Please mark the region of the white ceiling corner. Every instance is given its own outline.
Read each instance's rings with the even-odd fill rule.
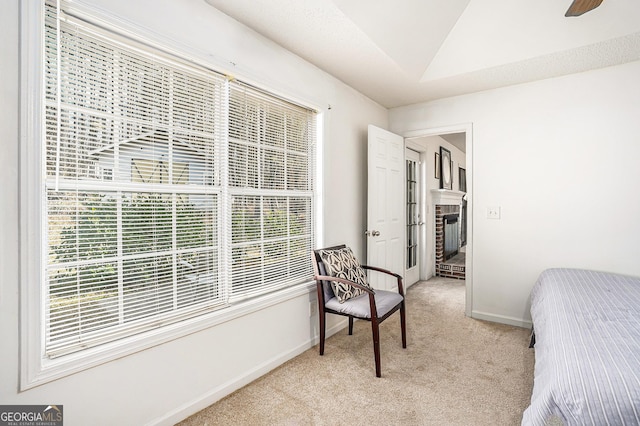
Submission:
[[[340,10],[357,26],[382,50],[410,76],[417,78],[421,77],[470,0],[450,0],[446,2],[435,2],[431,1],[417,2],[399,2],[395,0],[378,0],[374,2],[367,0],[333,0]]]
[[[538,0],[534,2],[515,2],[511,0],[407,0],[400,2],[392,0],[226,0],[204,0],[209,4],[348,84],[385,107],[394,107],[598,68],[640,59],[640,0],[605,0],[600,7],[579,17],[565,18],[564,14],[572,0]]]

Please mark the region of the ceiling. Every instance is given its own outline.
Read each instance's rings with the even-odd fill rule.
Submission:
[[[494,0],[202,0],[334,76],[385,107],[389,108],[516,84],[640,60],[640,0],[605,0],[600,7],[579,17],[564,17],[571,0],[544,0],[528,1]]]

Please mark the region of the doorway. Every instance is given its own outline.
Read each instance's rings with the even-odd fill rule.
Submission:
[[[456,146],[462,153],[465,162],[460,161],[456,170],[452,170],[454,178],[458,176],[458,169],[462,168],[464,172],[465,206],[465,235],[466,245],[464,245],[465,257],[464,263],[465,273],[465,316],[472,316],[473,280],[473,168],[473,139],[471,123],[407,132],[401,136],[405,137],[405,147],[419,153],[422,164],[420,168],[423,174],[423,184],[420,193],[422,197],[421,206],[424,213],[422,217],[424,224],[418,235],[418,248],[419,256],[423,262],[420,267],[419,280],[425,280],[435,275],[435,250],[429,248],[435,241],[434,207],[428,200],[439,187],[435,187],[434,180],[437,175],[437,157],[432,149],[428,148],[421,140],[439,135],[449,145]],[[455,186],[456,191],[462,187]]]

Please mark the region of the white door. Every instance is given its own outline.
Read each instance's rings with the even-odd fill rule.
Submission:
[[[420,237],[423,220],[421,216],[420,183],[420,154],[413,150],[407,148],[405,151],[405,188],[406,218],[405,261],[405,277],[406,287],[419,281],[420,273]]]
[[[368,194],[367,217],[367,264],[384,268],[398,274],[404,275],[404,260],[405,242],[404,233],[405,224],[404,215],[405,211],[404,188],[404,139],[400,136],[374,126],[368,125]],[[395,278],[373,272],[370,276],[370,283],[374,289],[393,290],[397,289],[397,282]]]

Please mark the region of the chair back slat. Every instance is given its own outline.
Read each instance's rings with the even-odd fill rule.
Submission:
[[[335,296],[333,289],[331,285],[330,281],[323,280],[322,282],[322,286],[324,298],[324,302],[328,301],[329,300]],[[318,264],[320,275],[327,275],[326,268],[325,270],[324,264],[321,260]]]

